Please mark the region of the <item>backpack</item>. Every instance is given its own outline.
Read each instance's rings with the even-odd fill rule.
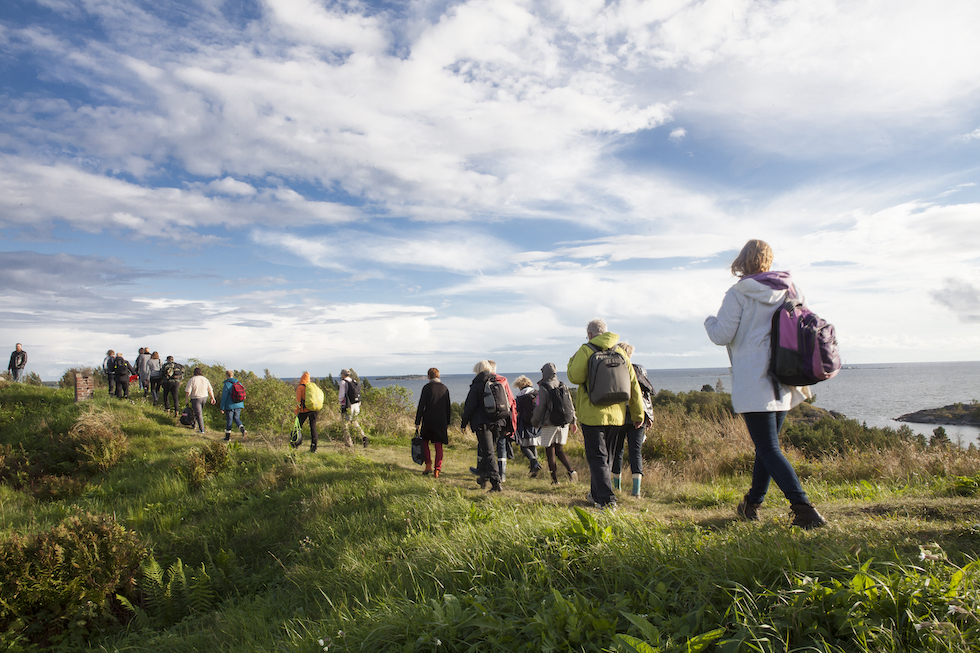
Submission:
[[[167,362],[162,367],[162,375],[165,380],[172,381],[181,381],[183,374],[183,366],[175,362]]]
[[[346,381],[347,384],[345,394],[347,401],[347,406],[349,406],[361,402],[360,388],[359,383],[352,379]]]
[[[246,397],[246,391],[241,381],[235,380],[229,389],[229,397],[232,403],[244,402]]]
[[[591,404],[599,406],[606,406],[627,402],[631,396],[631,384],[629,370],[629,364],[621,351],[615,347],[604,350],[588,342],[587,346],[594,351],[588,361],[588,373],[586,386]]]
[[[310,411],[319,411],[323,406],[324,396],[323,392],[317,384],[312,382],[305,384],[305,392],[304,407]]]
[[[297,448],[302,444],[303,438],[302,428],[299,421],[299,417],[296,416],[289,435],[289,446],[293,448]]]
[[[792,386],[811,385],[834,377],[840,370],[841,364],[835,330],[833,326],[808,309],[799,299],[789,298],[777,309],[772,318],[770,369],[770,375],[781,384]]]
[[[183,410],[180,415],[179,420],[180,424],[187,426],[192,426],[195,421],[195,416],[191,413],[191,408],[188,404]]]
[[[538,429],[532,426],[532,417],[536,398],[538,394],[536,390],[529,393],[518,395],[515,399],[517,411],[518,423],[518,432],[521,436],[526,438],[536,436]]]
[[[554,425],[559,426],[563,426],[572,422],[574,418],[574,410],[571,396],[566,385],[559,381],[557,386],[548,390],[551,404],[550,409],[550,422]]]
[[[490,376],[484,386],[483,402],[484,412],[487,418],[491,421],[496,421],[510,417],[510,406],[505,388],[501,382],[497,380],[495,376]]]

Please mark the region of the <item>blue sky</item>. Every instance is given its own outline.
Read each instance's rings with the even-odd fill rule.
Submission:
[[[138,347],[286,376],[324,375],[350,365],[363,374],[469,371],[478,359],[493,358],[502,370],[535,370],[548,360],[562,366],[583,339],[587,320],[599,316],[637,348],[636,359],[651,368],[726,367],[725,349],[710,344],[701,325],[734,281],[728,265],[747,238],[764,238],[776,251],[775,267],[790,270],[815,311],[835,324],[846,363],[980,360],[980,21],[980,5],[970,0],[935,2],[685,0],[549,2],[493,1],[373,3],[308,0],[3,0],[0,17],[0,342],[23,343],[35,372],[56,379],[69,365],[98,364],[109,347],[134,356]]]

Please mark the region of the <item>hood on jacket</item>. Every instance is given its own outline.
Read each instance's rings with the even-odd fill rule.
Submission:
[[[749,298],[767,305],[781,304],[788,295],[796,295],[795,289],[790,274],[784,271],[769,271],[743,277],[734,287],[739,292]]]
[[[299,384],[305,384],[309,383],[311,378],[309,373],[308,372],[304,372],[300,379]]]
[[[604,350],[614,347],[619,341],[619,335],[611,332],[606,332],[591,339],[589,343],[597,346]]]
[[[541,370],[542,376],[542,380],[545,381],[552,377],[555,377],[557,373],[557,369],[555,364],[549,362],[542,366]]]

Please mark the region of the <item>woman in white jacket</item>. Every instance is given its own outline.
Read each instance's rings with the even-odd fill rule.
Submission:
[[[801,298],[787,272],[770,272],[774,254],[768,244],[759,240],[749,240],[731,265],[732,273],[742,279],[727,291],[717,316],[709,316],[704,323],[709,337],[715,344],[727,346],[732,368],[732,402],[734,411],[742,415],[756,450],[751,487],[737,507],[738,516],[747,520],[759,520],[758,511],[768,489],[770,480],[774,481],[789,501],[794,518],[792,524],[804,528],[823,526],[827,522],[810,503],[792,466],[781,451],[778,436],[787,412],[805,398],[800,389],[779,384],[769,374],[771,320],[774,313],[790,294]]]

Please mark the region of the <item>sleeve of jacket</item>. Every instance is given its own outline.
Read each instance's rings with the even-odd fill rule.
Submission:
[[[415,418],[415,426],[417,427],[422,423],[424,414],[427,406],[430,400],[431,390],[431,383],[426,385],[422,388]]]
[[[588,362],[591,351],[586,345],[582,345],[579,349],[569,360],[566,371],[569,382],[573,384],[581,386],[586,382],[588,373]]]
[[[629,365],[631,385],[631,394],[629,402],[630,415],[634,421],[643,421],[645,413],[641,388],[633,366]]]
[[[542,426],[544,422],[544,418],[547,413],[547,406],[550,401],[550,392],[545,388],[541,387],[536,398],[531,420],[531,425],[536,428]]]
[[[730,344],[738,329],[742,313],[742,306],[740,300],[743,295],[733,288],[726,293],[717,315],[707,317],[704,323],[709,339],[716,345],[726,345]]]
[[[477,399],[476,386],[471,383],[464,405],[461,421],[461,429],[465,429],[467,424],[469,423],[474,415],[477,408]]]
[[[220,408],[222,411],[229,410],[229,395],[230,383],[227,379],[223,384],[220,403]]]
[[[517,432],[517,407],[515,398],[511,390],[509,382],[505,380],[502,383],[505,389],[508,398],[510,409],[509,432],[516,434]]]
[[[342,379],[339,384],[338,389],[338,393],[339,403],[342,408],[346,406],[347,382]]]
[[[446,421],[447,426],[451,423],[452,404],[448,387],[443,397],[443,401],[445,405]]]

